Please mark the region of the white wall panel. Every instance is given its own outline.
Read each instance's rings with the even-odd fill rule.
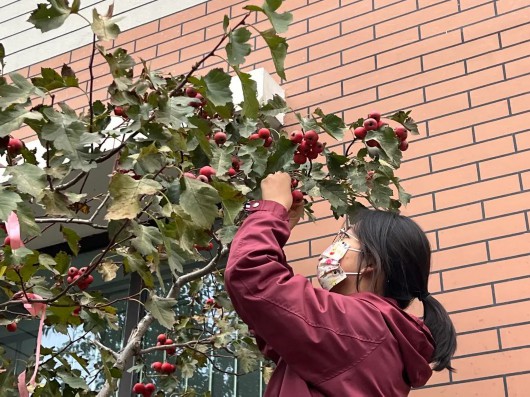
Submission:
[[[84,20],[76,15],[71,16],[65,25],[58,29],[43,34],[27,21],[31,12],[41,0],[20,0],[13,2],[2,0],[10,3],[0,7],[0,42],[4,45],[7,55],[5,59],[6,66],[5,73],[34,64],[90,43],[92,39],[92,35]],[[115,15],[122,31],[127,30],[205,2],[208,0],[115,0]],[[82,8],[80,13],[91,20],[92,10],[95,6],[100,13],[105,13],[112,0],[81,0]]]

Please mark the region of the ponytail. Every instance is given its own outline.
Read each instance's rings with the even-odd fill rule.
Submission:
[[[432,359],[434,364],[433,371],[441,371],[447,369],[454,373],[454,369],[450,364],[457,347],[456,332],[453,324],[447,312],[440,302],[430,295],[426,295],[422,300],[424,307],[424,323],[430,331],[433,337],[435,344],[435,350]]]

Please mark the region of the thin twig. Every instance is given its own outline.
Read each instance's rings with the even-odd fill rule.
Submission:
[[[90,220],[74,218],[36,218],[35,221],[37,223],[68,223],[81,224],[85,225],[90,226],[96,229],[102,229],[106,230],[107,226],[94,223]]]
[[[93,67],[95,55],[96,47],[96,36],[94,33],[92,43],[92,51],[89,66],[90,79],[89,86],[89,107],[90,119],[89,132],[92,133],[93,131],[94,114],[93,105],[93,98],[94,76]]]
[[[78,175],[68,182],[65,183],[60,185],[56,186],[55,190],[58,191],[60,191],[65,190],[74,185],[80,180],[88,173],[84,171],[83,171],[78,174]]]
[[[94,213],[89,219],[90,222],[93,222],[98,213],[99,213],[104,206],[108,200],[110,196],[110,193],[108,193],[97,208]]]

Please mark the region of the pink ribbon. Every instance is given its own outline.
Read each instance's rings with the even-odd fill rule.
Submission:
[[[26,294],[19,292],[20,298],[24,303],[24,308],[29,312],[32,317],[40,316],[40,321],[37,339],[36,354],[36,361],[34,371],[29,383],[31,386],[35,386],[40,358],[41,343],[44,323],[46,315],[46,304],[35,302],[28,302],[28,299],[35,300],[39,300],[43,299],[40,295],[29,293]],[[9,236],[11,249],[13,250],[24,247],[20,234],[20,226],[18,218],[15,212],[11,212],[6,222],[7,235]],[[18,386],[20,397],[29,397],[29,391],[26,382],[26,370],[18,376]]]

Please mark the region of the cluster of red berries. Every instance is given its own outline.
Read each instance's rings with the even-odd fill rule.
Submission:
[[[367,120],[365,119],[362,126],[358,127],[354,130],[354,134],[357,139],[363,140],[366,136],[369,131],[373,130],[377,130],[389,124],[381,120],[381,113],[376,111],[369,113]],[[406,139],[408,135],[407,129],[403,127],[397,127],[393,129],[396,136],[397,136],[400,142],[399,147],[400,150],[403,151],[407,150],[408,146]],[[381,147],[378,141],[374,139],[371,139],[365,142],[367,146],[372,147]]]
[[[155,392],[156,388],[156,386],[152,383],[146,383],[148,384],[140,383],[136,383],[133,387],[133,392],[137,394],[140,394],[144,397],[151,397],[154,392]]]
[[[94,281],[94,277],[90,274],[86,274],[88,267],[75,268],[77,267],[70,267],[67,273],[67,280],[66,280],[68,284],[76,283],[80,290],[84,290]]]
[[[193,107],[198,108],[202,107],[206,105],[206,101],[204,97],[199,93],[198,93],[196,89],[192,87],[187,87],[185,91],[186,95],[190,98],[194,98],[199,100],[198,102],[196,101],[192,101],[188,104]]]
[[[156,346],[169,345],[167,346],[174,344],[173,340],[168,338],[165,334],[159,334],[157,338],[157,342]],[[174,347],[170,347],[166,349],[167,354],[170,355],[174,355],[176,352],[176,348]]]
[[[228,175],[231,177],[235,176],[239,171],[240,170],[240,166],[243,164],[240,159],[236,156],[232,156],[232,166],[228,171]]]
[[[293,161],[297,164],[305,164],[308,159],[312,160],[317,158],[319,154],[323,152],[324,148],[324,143],[317,141],[319,140],[319,136],[317,132],[313,130],[309,130],[305,132],[299,131],[295,131],[291,132],[289,138],[293,143],[298,145],[297,149],[294,154]]]
[[[260,139],[264,140],[264,142],[263,146],[266,147],[270,147],[273,141],[270,131],[268,128],[261,128],[256,132],[250,135],[249,138],[251,140],[255,140]]]
[[[205,166],[199,169],[199,175],[197,176],[191,172],[186,172],[183,174],[184,176],[192,179],[196,179],[202,182],[207,183],[211,180],[212,176],[216,174],[216,170],[210,166]]]
[[[7,150],[10,156],[14,157],[15,156],[19,155],[24,147],[24,145],[23,141],[17,138],[14,138],[8,135],[4,137],[0,138],[0,149]]]

